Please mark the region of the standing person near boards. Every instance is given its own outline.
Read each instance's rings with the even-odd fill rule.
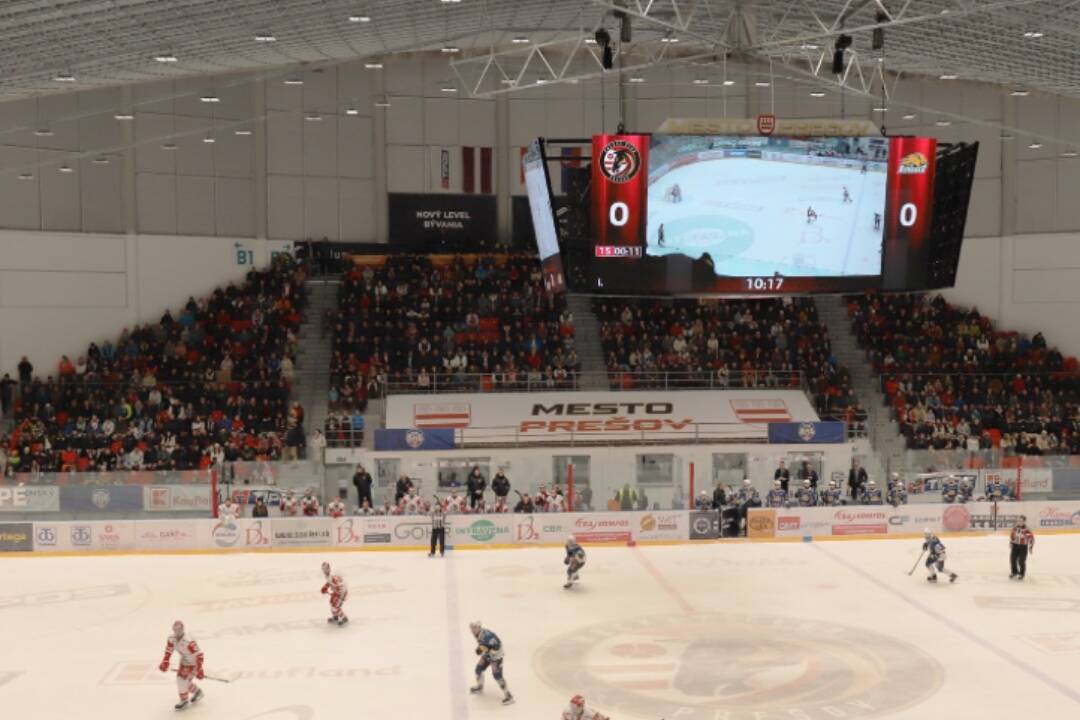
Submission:
[[[430,514],[432,523],[430,548],[429,557],[434,557],[437,543],[439,550],[439,556],[443,558],[445,551],[445,528],[446,518],[443,504],[436,495],[433,500]]]
[[[1035,540],[1032,532],[1026,525],[1026,517],[1021,515],[1018,521],[1011,530],[1010,539],[1010,558],[1011,570],[1010,579],[1023,580],[1026,573],[1026,563],[1028,555],[1032,554]]]

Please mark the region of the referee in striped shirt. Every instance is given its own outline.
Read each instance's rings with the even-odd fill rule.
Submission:
[[[431,519],[432,523],[430,551],[428,557],[434,557],[437,543],[439,547],[439,556],[443,558],[445,551],[445,526],[446,518],[444,509],[441,500],[435,495],[431,511]]]
[[[1026,564],[1027,556],[1032,553],[1035,540],[1032,531],[1026,527],[1026,517],[1021,515],[1018,521],[1011,531],[1010,536],[1010,543],[1011,551],[1010,555],[1011,571],[1010,579],[1024,580],[1026,572]]]

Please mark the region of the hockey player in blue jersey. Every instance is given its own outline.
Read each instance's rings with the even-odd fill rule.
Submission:
[[[775,480],[772,489],[767,493],[765,503],[766,507],[773,508],[782,508],[786,506],[787,502],[787,493],[783,488],[780,480]]]
[[[574,536],[570,535],[567,540],[565,547],[566,555],[564,559],[564,563],[567,567],[567,580],[563,587],[569,589],[578,578],[578,571],[584,566],[586,557],[584,549],[578,544]]]
[[[866,485],[860,500],[863,505],[884,505],[884,500],[882,492],[877,486],[875,480],[870,480]]]
[[[1003,482],[999,480],[995,480],[987,483],[986,488],[986,500],[993,502],[1006,500],[1010,499],[1009,487]]]
[[[818,503],[817,494],[812,485],[810,479],[804,479],[801,487],[796,490],[795,495],[795,501],[798,506],[803,507],[815,507]]]
[[[946,553],[944,544],[928,528],[924,530],[924,538],[923,551],[928,553],[927,559],[925,565],[929,574],[927,578],[928,582],[937,582],[937,572],[947,573],[951,583],[956,581],[958,575],[953,572],[946,571],[945,566]]]
[[[490,667],[495,680],[504,693],[503,704],[508,705],[515,701],[509,690],[503,676],[503,647],[501,641],[495,633],[484,628],[480,621],[473,621],[469,627],[477,642],[476,654],[480,657],[475,669],[476,679],[476,684],[469,689],[471,693],[478,694],[483,692],[484,682],[484,672]]]
[[[908,493],[902,480],[895,478],[890,485],[887,495],[887,502],[894,507],[898,507],[908,502]]]
[[[946,503],[955,503],[959,494],[959,483],[956,477],[950,476],[944,479],[942,487],[942,500]]]
[[[841,506],[843,498],[843,491],[837,484],[835,480],[830,480],[827,487],[821,494],[821,504],[825,506]]]
[[[970,477],[963,477],[959,479],[958,488],[958,497],[957,499],[959,503],[965,503],[971,501],[974,494],[975,485],[974,480]]]

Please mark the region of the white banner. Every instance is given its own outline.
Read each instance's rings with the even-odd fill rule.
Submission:
[[[419,395],[393,395],[387,401],[387,428],[451,428],[461,430],[467,440],[498,428],[504,436],[510,427],[519,440],[525,442],[549,441],[572,435],[597,435],[609,440],[692,437],[765,437],[767,422],[817,421],[818,417],[803,392],[788,390],[731,390],[727,391],[531,393]]]
[[[1049,468],[1021,468],[1019,472],[1019,480],[1021,497],[1026,497],[1029,493],[1042,494],[1053,492],[1053,471]]]
[[[632,539],[635,526],[635,513],[627,512],[615,512],[611,513],[577,513],[573,515],[572,531],[579,542],[625,542]]]
[[[566,513],[539,513],[535,514],[513,514],[513,530],[511,541],[518,544],[530,544],[560,542],[564,542],[573,530],[574,515]]]
[[[44,512],[55,512],[59,511],[60,492],[57,486],[0,486],[0,513],[7,512],[23,513]]]
[[[323,517],[290,518],[275,518],[271,527],[271,543],[274,547],[283,546],[316,546],[331,545],[333,541],[333,532],[332,519]]]
[[[174,550],[195,549],[199,547],[202,537],[201,528],[206,524],[198,520],[152,520],[136,522],[135,531],[135,547],[139,550],[148,550],[167,549]]]
[[[681,511],[654,511],[650,512],[636,512],[633,533],[634,541],[665,540],[686,540],[689,536],[689,516],[687,512]]]
[[[476,516],[456,515],[449,517],[447,536],[447,545],[467,545],[507,544],[512,542],[513,530],[512,516],[505,514],[489,514]]]
[[[203,534],[200,546],[208,548],[245,550],[271,547],[272,527],[270,519],[249,519],[241,518],[236,520],[228,520],[218,519],[199,521]]]
[[[192,484],[188,485],[150,485],[144,486],[144,510],[154,512],[170,512],[181,511],[204,512],[209,516],[212,512],[212,486],[208,484]]]
[[[117,520],[117,521],[71,522],[34,522],[34,551],[88,551],[131,550],[136,548],[136,521]]]

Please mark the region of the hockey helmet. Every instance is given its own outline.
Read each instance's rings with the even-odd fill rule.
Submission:
[[[775,488],[779,488],[783,485],[782,484],[780,480],[774,480],[773,484]]]
[[[743,481],[743,485],[747,487],[751,486],[751,480],[748,478],[744,478]]]
[[[585,700],[582,695],[578,694],[571,698],[570,703],[571,707],[576,710],[583,709],[585,705]]]
[[[172,629],[174,638],[179,638],[183,637],[185,631],[185,627],[183,621],[178,620],[173,623]]]
[[[324,561],[321,565],[322,572],[326,575],[330,575],[331,567],[329,563]]]
[[[474,636],[478,636],[482,629],[482,625],[480,621],[473,621],[469,623],[469,627]]]

